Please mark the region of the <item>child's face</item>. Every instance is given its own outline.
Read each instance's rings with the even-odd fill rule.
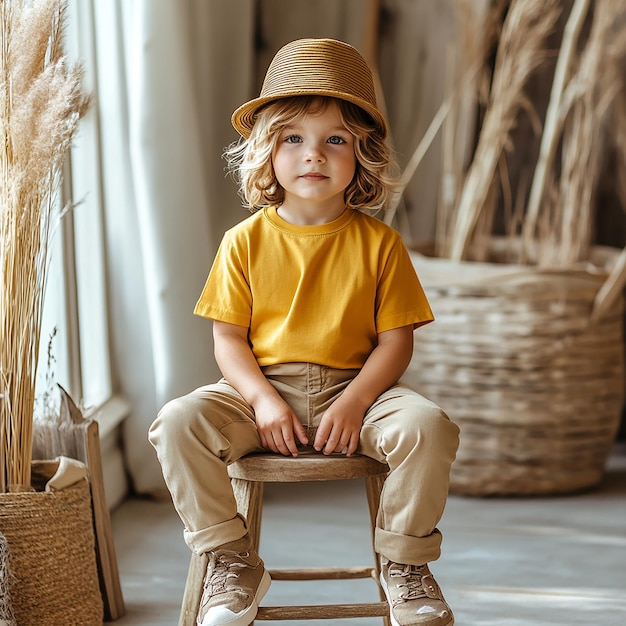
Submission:
[[[282,130],[273,153],[272,161],[275,174],[285,193],[283,206],[293,208],[304,207],[318,209],[325,214],[339,214],[345,209],[344,192],[354,177],[356,166],[356,160],[354,148],[354,138],[342,123],[338,105],[332,100],[324,111],[307,113]]]

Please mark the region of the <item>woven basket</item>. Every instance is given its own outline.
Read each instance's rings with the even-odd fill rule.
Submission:
[[[86,477],[59,491],[43,491],[45,484],[53,475],[55,462],[33,462],[33,486],[37,491],[21,493],[0,493],[0,531],[8,540],[10,568],[13,576],[10,592],[11,604],[17,626],[101,626],[103,622],[103,604],[98,579],[90,491]]]
[[[0,626],[15,626],[9,593],[10,575],[8,557],[9,559],[8,543],[5,537],[0,532]]]
[[[450,492],[469,495],[535,495],[571,492],[596,485],[602,478],[604,467],[618,429],[624,398],[623,312],[621,300],[595,322],[590,317],[595,298],[618,251],[597,248],[591,266],[580,270],[548,271],[534,267],[496,263],[453,262],[412,252],[412,259],[434,311],[436,322],[416,331],[414,356],[403,381],[440,405],[461,428],[460,448],[451,473]]]

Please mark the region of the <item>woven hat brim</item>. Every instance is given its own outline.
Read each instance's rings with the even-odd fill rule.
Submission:
[[[384,137],[386,137],[388,130],[387,123],[381,112],[369,102],[359,97],[331,90],[312,88],[304,90],[283,91],[281,94],[257,98],[245,103],[235,110],[231,119],[232,125],[246,139],[250,136],[259,110],[266,105],[277,100],[295,96],[326,96],[341,99],[352,103],[360,107],[370,115]]]

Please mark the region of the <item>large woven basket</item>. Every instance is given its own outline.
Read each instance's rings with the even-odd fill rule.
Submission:
[[[98,578],[90,490],[86,477],[61,490],[43,491],[44,486],[54,473],[55,462],[33,462],[33,485],[38,491],[0,494],[0,532],[7,538],[10,568],[13,578],[10,590],[11,605],[17,626],[101,626],[103,622],[103,605]]]
[[[413,261],[434,311],[436,322],[416,331],[414,356],[403,381],[440,405],[461,428],[460,448],[451,473],[451,493],[471,495],[535,495],[573,492],[599,483],[619,425],[624,399],[624,361],[622,300],[597,320],[591,321],[592,306],[618,251],[597,248],[594,252],[594,262],[582,270],[548,271],[534,267],[496,263],[453,262],[412,252]]]

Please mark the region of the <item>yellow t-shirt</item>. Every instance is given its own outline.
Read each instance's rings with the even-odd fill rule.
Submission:
[[[356,210],[347,210],[336,220],[322,225],[308,226],[293,225],[282,219],[274,207],[259,211],[225,233],[195,311],[197,315],[246,327],[251,347],[260,366],[291,362],[309,362],[336,368],[360,368],[376,345],[378,333],[412,324],[415,328],[434,319],[429,305],[399,233],[379,220]]]

